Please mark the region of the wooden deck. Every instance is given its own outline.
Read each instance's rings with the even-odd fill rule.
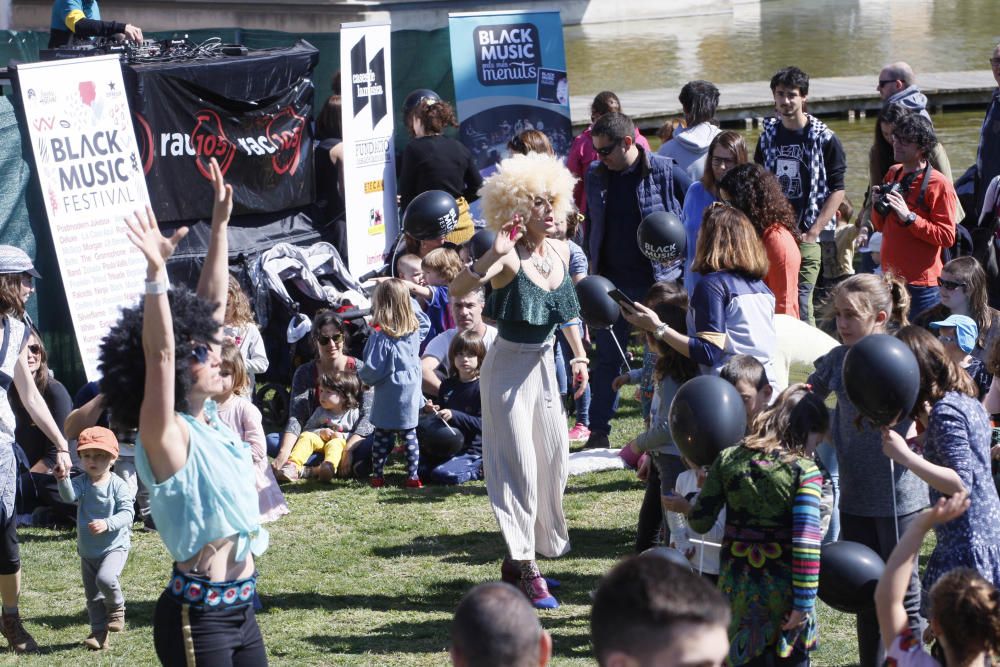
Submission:
[[[844,116],[879,109],[881,102],[875,89],[877,82],[875,74],[862,76],[819,78],[811,80],[808,107],[810,113],[819,116]],[[934,111],[951,106],[985,105],[997,86],[989,69],[975,71],[928,73],[919,73],[917,83],[928,98],[928,106]],[[717,84],[720,90],[720,103],[716,116],[722,125],[741,125],[773,113],[773,104],[768,80],[742,83]],[[618,92],[625,112],[631,116],[639,127],[645,130],[656,129],[666,120],[684,114],[677,99],[678,89],[654,89]],[[584,127],[589,124],[590,106],[596,91],[587,95],[572,96],[570,102],[573,127]]]

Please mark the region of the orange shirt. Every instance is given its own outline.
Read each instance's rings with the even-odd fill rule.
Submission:
[[[910,225],[905,227],[896,212],[891,210],[884,217],[873,208],[871,217],[874,227],[883,234],[881,257],[883,271],[890,271],[900,276],[909,284],[920,286],[936,286],[942,269],[941,249],[954,245],[957,208],[957,197],[952,184],[942,173],[932,169],[922,205],[917,206],[923,177],[923,169],[918,172],[905,197],[908,207],[918,218]],[[897,164],[890,168],[886,175],[885,183],[890,183],[900,180],[901,165]]]
[[[801,262],[801,254],[797,243],[791,232],[782,224],[772,224],[765,229],[762,238],[769,264],[768,271],[763,280],[775,296],[775,313],[789,315],[799,319],[798,279]]]

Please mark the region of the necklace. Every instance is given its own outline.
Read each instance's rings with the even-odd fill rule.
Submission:
[[[536,270],[542,275],[540,276],[547,278],[552,270],[552,264],[548,257],[540,257],[533,252],[530,256],[531,261]]]

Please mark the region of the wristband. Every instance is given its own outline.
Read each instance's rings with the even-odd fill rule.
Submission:
[[[582,363],[589,366],[590,362],[589,358],[585,357],[576,357],[570,360],[571,365],[575,363]]]
[[[656,328],[653,334],[654,338],[658,339],[662,341],[665,334],[671,327],[667,324],[662,324]]]
[[[474,260],[467,265],[467,269],[472,275],[481,280],[486,276],[478,272],[474,268]]]
[[[157,281],[145,281],[145,294],[150,295],[156,295],[165,294],[167,291],[167,286],[165,282]]]

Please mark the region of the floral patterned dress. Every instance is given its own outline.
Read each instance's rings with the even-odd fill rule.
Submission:
[[[813,461],[777,452],[768,452],[738,446],[724,450],[712,465],[700,494],[689,516],[689,525],[697,532],[708,531],[721,509],[726,508],[726,530],[720,557],[719,589],[730,600],[732,615],[729,636],[731,642],[728,663],[741,666],[770,650],[785,658],[795,651],[808,652],[817,646],[818,635],[814,606],[818,583],[821,534],[818,511],[823,477]],[[780,630],[786,615],[794,609],[805,612],[806,624],[789,632]]]
[[[970,507],[962,516],[935,528],[936,546],[928,561],[923,579],[924,601],[932,585],[944,574],[957,567],[973,568],[994,585],[1000,584],[1000,501],[991,473],[990,451],[992,432],[988,416],[980,403],[972,397],[956,392],[949,392],[932,407],[923,455],[929,462],[955,470],[969,493]],[[931,487],[931,502],[935,504],[942,494]]]

